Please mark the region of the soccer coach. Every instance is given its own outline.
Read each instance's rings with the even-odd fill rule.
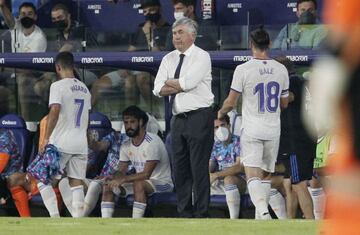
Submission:
[[[209,167],[208,165],[214,139],[214,132],[213,128],[214,116],[211,106],[214,100],[214,96],[211,90],[211,60],[209,54],[205,51],[194,45],[197,32],[197,26],[196,22],[188,18],[182,18],[174,23],[172,27],[173,43],[176,49],[164,56],[161,63],[155,80],[153,93],[157,96],[168,96],[168,103],[172,111],[173,116],[171,120],[172,158],[175,181],[175,185],[177,197],[177,209],[180,217],[190,217],[201,218],[208,217],[209,200],[210,196]],[[192,191],[194,197],[192,202]]]

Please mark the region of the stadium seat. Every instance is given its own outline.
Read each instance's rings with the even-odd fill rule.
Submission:
[[[27,129],[24,119],[16,114],[8,114],[3,116],[0,120],[0,128],[5,129],[11,130],[14,134],[17,143],[19,148],[19,152],[23,160],[23,164],[24,168],[25,169],[27,162],[28,162],[31,149],[30,133]]]
[[[94,113],[90,113],[89,120],[89,127],[88,129],[91,135],[94,135],[93,138],[98,141],[108,134],[112,131],[113,131],[111,122],[108,117],[101,113],[97,112],[92,112]],[[96,152],[92,154],[94,154],[94,158],[92,160],[89,164],[90,164],[98,168],[91,172],[87,172],[87,178],[92,178],[96,176],[102,168],[102,167],[106,160],[107,153],[98,153]]]

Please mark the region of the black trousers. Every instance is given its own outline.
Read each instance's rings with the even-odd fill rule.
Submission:
[[[209,161],[214,141],[214,113],[212,108],[202,108],[188,113],[173,116],[171,123],[171,130],[173,161],[174,178],[178,204],[177,209],[180,217],[208,217],[208,212],[210,196],[209,165]],[[193,204],[192,201],[192,192],[193,194]]]

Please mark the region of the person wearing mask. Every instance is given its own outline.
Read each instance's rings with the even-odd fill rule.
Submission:
[[[195,11],[196,7],[196,0],[172,0],[174,11],[174,17],[176,21],[184,17],[190,18],[198,23],[198,32],[196,40],[197,45],[201,48],[208,51],[211,50],[217,50],[218,46],[217,43],[217,39],[218,35],[217,34],[218,30],[217,29],[217,25],[215,25],[213,21],[209,20],[205,20],[201,21],[200,19],[196,17]],[[170,31],[167,37],[165,50],[170,51],[175,49],[172,43],[172,35]]]
[[[19,18],[15,19],[12,15],[10,10],[8,6],[6,5],[5,0],[0,0],[0,6],[6,25],[10,28],[11,32],[11,44],[12,52],[22,52],[20,53],[29,52],[45,52],[47,47],[47,42],[46,37],[42,30],[35,24],[37,20],[37,14],[36,9],[33,3],[29,2],[23,2],[19,7]]]
[[[244,193],[246,189],[246,182],[241,175],[244,171],[243,166],[240,161],[240,137],[230,133],[230,119],[228,115],[226,115],[221,119],[216,119],[214,122],[215,141],[209,163],[210,176],[211,190],[211,194],[225,194],[226,198],[226,202],[229,209],[230,219],[236,219],[239,217],[240,207],[240,193]]]
[[[323,25],[320,25],[317,19],[317,4],[316,0],[297,0],[297,7],[296,16],[298,17],[298,21],[294,24],[287,25],[282,28],[279,34],[273,43],[272,48],[275,49],[280,49],[282,50],[298,48],[309,49],[314,49],[319,48],[327,35],[327,31]]]

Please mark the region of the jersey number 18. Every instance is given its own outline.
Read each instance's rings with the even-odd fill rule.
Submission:
[[[279,95],[280,87],[279,83],[272,81],[267,83],[260,83],[255,86],[253,94],[258,96],[258,101],[259,113],[265,113],[265,107],[268,112],[272,113],[276,112],[279,105]]]

